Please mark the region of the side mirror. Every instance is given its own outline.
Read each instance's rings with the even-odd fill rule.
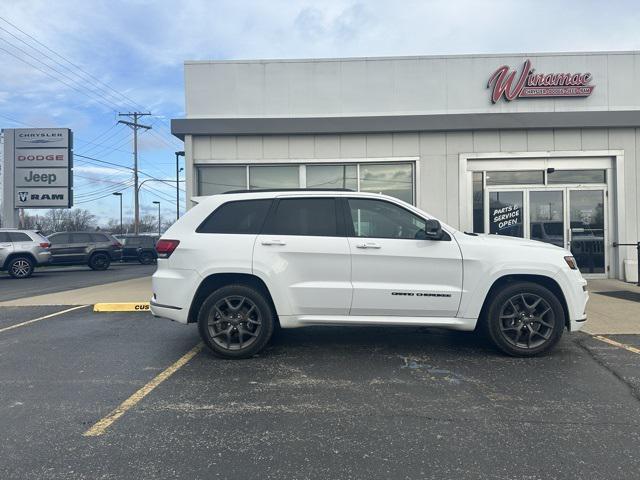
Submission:
[[[440,240],[443,236],[443,232],[439,221],[434,219],[427,219],[425,226],[425,239],[430,240]]]

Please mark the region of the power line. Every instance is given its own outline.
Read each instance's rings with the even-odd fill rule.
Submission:
[[[91,93],[107,101],[113,106],[112,99],[114,97],[113,93],[129,102],[137,108],[142,106],[126,95],[120,92],[67,58],[49,47],[5,18],[0,17],[0,19],[30,39],[73,67],[73,69],[53,58],[38,48],[20,38],[5,28],[0,27],[4,31],[31,49],[37,52],[78,78],[85,84],[87,83],[87,77],[94,80],[88,83],[96,88],[96,91],[89,89]],[[171,133],[169,128],[158,125],[167,132],[166,134],[172,142],[178,142]],[[13,47],[34,58],[34,57],[5,39],[2,39],[7,43]],[[59,73],[62,73],[41,60],[37,59],[36,60],[50,69]],[[157,117],[152,120],[151,125],[155,125],[157,120],[169,125],[163,118]],[[4,51],[35,68],[41,71],[39,68],[4,50]],[[174,143],[171,147],[179,146],[179,143]],[[67,74],[62,74],[74,81]],[[78,73],[79,72],[84,73],[84,77]],[[64,81],[57,79],[68,86]],[[116,98],[116,102],[122,102]],[[105,92],[109,97],[104,96]]]

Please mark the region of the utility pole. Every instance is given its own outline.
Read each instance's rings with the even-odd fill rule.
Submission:
[[[134,112],[127,113],[119,113],[118,116],[125,116],[130,118],[134,121],[119,120],[118,123],[125,124],[132,128],[133,132],[133,145],[134,149],[133,153],[134,161],[134,232],[137,236],[139,232],[139,201],[138,180],[138,148],[137,135],[138,129],[142,128],[148,130],[152,128],[151,126],[143,125],[138,123],[138,119],[143,116],[148,116],[152,113]]]

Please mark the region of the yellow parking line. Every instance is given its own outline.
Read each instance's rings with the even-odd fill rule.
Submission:
[[[34,319],[23,322],[0,329],[0,333],[24,326],[50,318],[66,313],[83,308],[87,307],[89,305],[80,305],[82,306],[77,306],[57,312],[50,314]]]
[[[99,436],[105,433],[106,429],[127,412],[127,411],[138,403],[154,389],[174,373],[188,362],[202,350],[203,344],[199,343],[188,352],[128,398],[115,409],[105,417],[100,420],[82,435],[85,436]]]
[[[632,346],[621,343],[603,336],[599,335],[595,335],[592,337],[601,341],[617,347],[622,348],[629,351],[633,353],[640,354],[640,349]]]

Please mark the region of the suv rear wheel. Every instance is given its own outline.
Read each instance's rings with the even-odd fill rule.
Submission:
[[[28,257],[21,256],[19,257],[15,257],[11,259],[8,265],[8,273],[14,278],[18,279],[27,278],[31,276],[34,270],[34,262]]]
[[[560,302],[554,293],[541,285],[529,282],[518,282],[509,285],[494,296],[488,308],[485,326],[489,337],[497,348],[510,355],[525,357],[539,355],[547,352],[555,346],[562,336],[565,325],[565,318],[564,311]]]
[[[92,255],[89,260],[88,265],[92,270],[96,270],[98,271],[105,270],[109,268],[111,262],[109,256],[105,253],[99,252]]]
[[[153,263],[155,259],[153,254],[150,252],[146,251],[140,253],[138,259],[140,263],[144,265],[148,265]]]
[[[219,289],[214,292],[204,301],[198,316],[198,324],[201,337],[214,354],[220,357],[237,359],[251,357],[263,349],[272,336],[274,328],[274,322],[273,313],[265,296],[258,291],[244,285],[230,285]]]

